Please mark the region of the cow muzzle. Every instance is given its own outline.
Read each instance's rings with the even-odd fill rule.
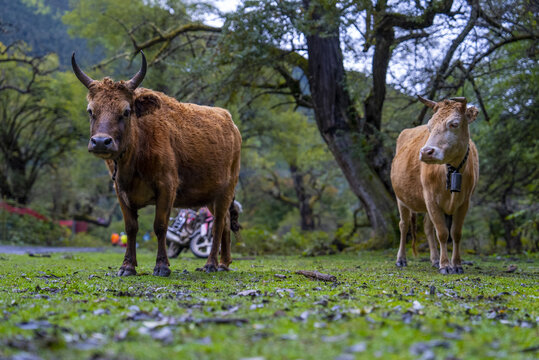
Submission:
[[[88,151],[101,158],[108,159],[112,158],[117,151],[117,146],[113,138],[106,135],[100,134],[91,137],[88,146]]]
[[[420,161],[424,162],[428,164],[439,164],[443,163],[443,160],[442,151],[438,148],[430,146],[424,146],[420,151],[419,155]]]

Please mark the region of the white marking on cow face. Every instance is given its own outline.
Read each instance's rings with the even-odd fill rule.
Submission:
[[[461,154],[466,151],[466,147],[469,140],[468,123],[462,111],[461,112],[458,107],[449,109],[439,109],[429,121],[428,125],[429,133],[429,137],[424,146],[420,149],[419,156],[420,160],[429,164],[440,164],[451,163],[455,161],[460,161]]]

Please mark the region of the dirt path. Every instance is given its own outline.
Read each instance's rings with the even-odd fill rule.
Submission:
[[[31,253],[35,254],[52,253],[77,252],[102,252],[107,251],[112,249],[100,247],[99,248],[89,247],[55,247],[33,246],[26,246],[0,245],[0,254],[17,254],[22,255]]]

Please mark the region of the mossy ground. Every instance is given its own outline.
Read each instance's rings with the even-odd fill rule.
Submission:
[[[465,275],[438,275],[424,254],[417,259],[410,258],[408,268],[398,270],[394,264],[394,250],[309,258],[293,256],[265,257],[237,260],[232,264],[233,272],[208,274],[194,271],[205,262],[185,255],[171,261],[172,274],[168,279],[151,276],[155,260],[155,254],[138,252],[138,276],[121,278],[115,276],[123,258],[120,253],[54,254],[50,257],[30,257],[26,255],[0,255],[0,358],[9,358],[21,352],[34,354],[45,359],[176,359],[236,359],[258,357],[269,359],[419,359],[483,359],[488,358],[537,359],[539,342],[539,259],[536,255],[519,258],[466,256]],[[298,270],[315,270],[337,276],[338,282],[319,282],[294,273]],[[516,272],[505,272],[511,263],[517,266]]]

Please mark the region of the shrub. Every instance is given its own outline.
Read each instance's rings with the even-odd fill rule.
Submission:
[[[56,245],[60,245],[63,241],[69,237],[70,231],[51,221],[45,220],[40,220],[28,215],[13,214],[4,210],[0,210],[0,242],[8,244],[24,244],[45,245],[49,246]]]

